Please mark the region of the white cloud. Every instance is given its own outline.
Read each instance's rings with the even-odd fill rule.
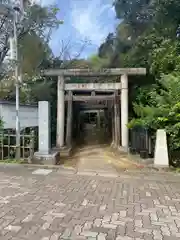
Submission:
[[[42,6],[46,6],[51,5],[56,3],[56,0],[31,0],[29,1],[33,4],[36,3],[41,5]]]
[[[113,10],[111,1],[110,3],[105,4],[99,0],[87,0],[83,2],[83,7],[82,4],[82,0],[81,3],[76,0],[77,1],[74,1],[72,5],[71,16],[72,25],[81,36],[82,38],[86,38],[90,40],[94,45],[99,45],[106,37],[109,32],[109,24],[113,25],[111,21],[110,23],[108,18],[111,14],[112,17],[112,10]],[[106,12],[106,17],[105,17],[102,22],[102,17]]]

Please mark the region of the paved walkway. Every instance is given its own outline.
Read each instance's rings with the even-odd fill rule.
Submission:
[[[176,176],[172,174],[160,174],[152,172],[136,172],[122,173],[117,177],[86,176],[62,169],[49,171],[45,170],[35,171],[35,168],[25,168],[21,166],[15,167],[6,167],[0,166],[0,239],[5,240],[9,239],[16,240],[56,240],[60,239],[85,240],[139,240],[143,239],[148,240],[175,240],[180,239],[180,176]]]

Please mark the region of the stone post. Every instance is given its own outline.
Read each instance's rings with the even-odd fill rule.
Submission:
[[[64,146],[64,132],[65,114],[65,102],[64,85],[64,76],[62,75],[63,76],[58,76],[57,93],[57,147],[61,148],[62,147]]]
[[[39,154],[46,155],[50,154],[49,153],[50,145],[50,124],[49,107],[49,103],[46,101],[40,101],[38,104],[38,117],[39,135],[39,151],[38,149]]]
[[[38,135],[39,147],[38,152],[35,152],[33,157],[28,160],[30,163],[47,164],[51,164],[55,165],[57,162],[59,158],[59,151],[52,151],[52,149],[50,149],[51,145],[50,140],[51,129],[50,128],[50,112],[49,103],[46,101],[40,101],[38,104],[38,121],[39,131]]]
[[[154,165],[157,167],[169,167],[169,162],[168,151],[167,140],[166,131],[163,129],[158,129],[156,133],[156,141],[155,148]]]
[[[73,96],[72,91],[69,91],[68,95],[68,99],[67,114],[67,120],[66,135],[66,143],[68,147],[71,147],[72,143],[72,104]]]
[[[128,135],[129,133],[127,126],[128,122],[128,76],[126,75],[122,75],[121,78],[121,142],[122,148],[126,151],[128,151],[129,137]]]

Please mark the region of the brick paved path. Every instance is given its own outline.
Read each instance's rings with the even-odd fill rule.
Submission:
[[[134,239],[139,240],[143,239],[150,240],[171,240],[180,239],[180,176],[176,176],[171,174],[166,174],[135,172],[123,173],[118,177],[87,176],[75,174],[71,171],[59,170],[54,170],[48,176],[32,175],[33,169],[21,167],[22,166],[4,168],[0,165],[0,240],[12,239],[20,240],[24,239],[35,240],[51,240],[66,239],[81,240],[85,239],[90,240],[110,240],[114,239],[119,240],[130,240]]]

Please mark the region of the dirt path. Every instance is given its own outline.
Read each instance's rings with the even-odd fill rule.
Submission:
[[[73,166],[77,168],[77,170],[81,172],[84,171],[91,171],[102,172],[115,173],[119,170],[126,169],[131,169],[138,168],[138,166],[129,161],[125,155],[118,154],[114,154],[111,150],[107,145],[94,145],[92,146],[85,146],[81,148],[78,149],[71,159],[69,159],[68,163],[73,165]]]
[[[94,146],[87,146],[80,149],[79,149],[78,153],[79,157],[78,168],[79,171],[87,170],[91,170],[99,172],[100,171],[108,172],[111,173],[115,172],[115,170],[110,162],[108,157],[106,157],[105,152],[106,147],[104,146],[100,146],[96,145]]]

